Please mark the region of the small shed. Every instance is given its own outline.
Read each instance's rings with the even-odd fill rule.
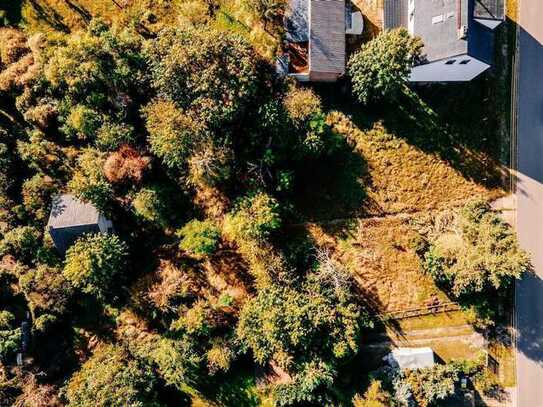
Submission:
[[[407,348],[401,347],[394,350],[388,354],[386,358],[388,363],[392,366],[402,369],[417,369],[431,367],[435,364],[434,353],[432,349],[428,347],[414,348]]]
[[[112,222],[105,217],[94,205],[82,201],[70,194],[54,196],[51,211],[47,226],[47,229],[57,249],[63,256],[69,247],[82,235],[88,233],[111,233],[113,230]]]

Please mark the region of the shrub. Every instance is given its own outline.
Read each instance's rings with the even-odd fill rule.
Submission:
[[[0,330],[0,362],[6,363],[12,359],[19,350],[21,346],[22,334],[21,330],[18,328],[13,330]]]
[[[103,119],[99,113],[89,107],[82,105],[75,105],[70,111],[61,129],[62,132],[69,138],[84,140],[91,140],[96,137],[96,133],[102,124]]]
[[[28,226],[21,226],[10,230],[4,234],[3,238],[0,242],[0,256],[10,254],[22,260],[31,261],[36,259],[34,257],[40,246],[40,242],[41,234],[38,229]]]
[[[169,226],[173,218],[173,211],[170,204],[169,190],[161,186],[153,185],[143,188],[137,192],[132,203],[134,210],[137,216],[147,221],[163,228]]]
[[[132,144],[134,141],[133,128],[125,123],[115,123],[108,120],[103,123],[97,131],[96,136],[96,144],[97,148],[103,151],[113,151],[125,144]]]
[[[292,87],[285,96],[283,103],[289,117],[295,124],[301,124],[306,122],[313,117],[321,114],[322,112],[321,100],[311,88],[302,88]]]
[[[392,400],[390,393],[385,390],[382,386],[382,382],[378,380],[372,380],[370,385],[366,391],[363,397],[356,395],[353,400],[353,407],[388,407],[393,405]]]
[[[188,179],[189,184],[198,187],[216,186],[228,180],[231,174],[231,167],[233,155],[232,151],[226,147],[217,147],[211,142],[205,142],[198,146],[188,161],[189,174]]]
[[[179,245],[180,249],[197,256],[208,256],[214,253],[217,248],[220,236],[219,230],[210,220],[203,221],[193,220],[188,223],[180,230],[178,232],[178,236],[182,239]]]
[[[106,234],[90,234],[84,236],[76,241],[75,244],[67,250],[63,274],[75,287],[79,288],[82,292],[94,295],[102,299],[107,294],[111,287],[112,282],[117,281],[124,268],[127,254],[127,247],[117,236]]]
[[[8,330],[13,328],[13,324],[15,320],[15,316],[10,312],[5,310],[1,310],[3,311],[0,311],[0,331],[4,330]]]
[[[415,60],[419,58],[423,45],[420,39],[411,37],[406,29],[401,28],[382,33],[378,37],[363,45],[360,50],[351,56],[348,63],[348,72],[351,77],[354,95],[362,103],[366,104],[372,101],[388,97],[394,97],[404,88]]]
[[[279,205],[275,199],[264,193],[259,193],[243,198],[238,202],[234,211],[227,215],[224,226],[225,232],[228,238],[232,240],[249,240],[253,239],[259,241],[266,239],[272,232],[280,227],[281,221],[278,213]]]

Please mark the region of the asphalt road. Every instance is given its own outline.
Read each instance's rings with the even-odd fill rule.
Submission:
[[[543,0],[520,0],[519,38],[518,95],[517,101],[518,121],[517,191],[517,228],[521,245],[532,254],[533,275],[518,282],[516,291],[517,343],[517,407],[543,407]]]

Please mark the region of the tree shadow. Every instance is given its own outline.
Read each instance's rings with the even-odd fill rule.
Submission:
[[[429,154],[435,154],[459,172],[465,178],[489,188],[502,186],[508,170],[498,161],[501,154],[498,116],[500,112],[492,98],[491,90],[495,83],[488,75],[468,83],[454,84],[435,84],[406,89],[395,99],[366,106],[362,106],[351,97],[348,83],[337,83],[335,89],[321,85],[315,86],[327,111],[338,110],[348,115],[355,125],[365,132],[372,129],[377,121],[382,123],[386,131]]]
[[[296,167],[296,180],[293,188],[296,192],[294,199],[295,208],[301,219],[311,221],[319,220],[319,221],[358,216],[363,212],[363,205],[367,196],[366,191],[366,185],[369,180],[367,164],[363,156],[352,149],[345,140],[336,135],[332,135],[336,140],[336,146],[333,151],[318,158],[306,159]]]

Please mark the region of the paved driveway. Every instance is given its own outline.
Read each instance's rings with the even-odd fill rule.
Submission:
[[[543,0],[520,0],[520,6],[518,108],[518,171],[517,194],[517,227],[521,245],[531,253],[535,274],[517,283],[516,300],[518,337],[517,342],[517,376],[518,380],[517,405],[521,407],[543,407]]]

